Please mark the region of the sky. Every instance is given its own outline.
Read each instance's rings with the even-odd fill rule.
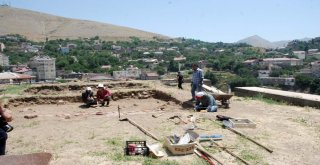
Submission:
[[[0,3],[8,3],[13,7],[27,9],[46,13],[71,18],[89,20],[129,27],[173,37],[182,37],[196,39],[209,42],[235,42],[239,40],[253,35],[257,35],[270,41],[274,41],[300,39],[307,37],[312,38],[320,36],[320,0],[0,0]]]

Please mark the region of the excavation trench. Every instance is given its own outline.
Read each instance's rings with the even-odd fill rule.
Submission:
[[[95,89],[97,88],[97,84],[93,84],[77,85],[79,84],[73,85],[67,85],[61,84],[63,85],[46,85],[36,86],[29,88],[24,91],[26,94],[37,95],[58,95],[62,93],[78,93],[83,90],[87,87],[92,87],[90,88]],[[122,83],[113,83],[103,84],[106,86],[110,89],[136,89],[147,88],[149,87],[144,84],[140,83],[124,82],[120,82]]]
[[[50,104],[58,104],[56,105],[62,104],[79,102],[83,102],[80,95],[67,95],[61,96],[57,95],[59,96],[31,96],[15,98],[11,98],[8,102],[8,106],[18,107],[21,106],[37,105]],[[132,91],[129,91],[125,92],[121,91],[113,93],[112,98],[115,101],[122,99],[145,99],[152,98],[164,101],[169,101],[173,102],[177,104],[181,104],[181,101],[164,92],[156,90],[136,90]]]

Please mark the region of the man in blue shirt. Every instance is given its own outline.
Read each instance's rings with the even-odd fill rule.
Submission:
[[[199,69],[197,64],[192,64],[193,74],[192,73],[191,87],[191,91],[192,97],[191,101],[194,101],[195,99],[195,91],[199,92],[202,91],[203,77],[204,79],[203,75],[203,71],[200,68]]]
[[[198,92],[195,97],[196,97],[196,104],[194,109],[196,110],[194,111],[207,110],[207,112],[217,112],[217,109],[218,107],[215,100],[213,96],[209,94],[205,94],[204,92]]]

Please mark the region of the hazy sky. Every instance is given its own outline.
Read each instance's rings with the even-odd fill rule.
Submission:
[[[14,7],[28,9],[65,17],[90,20],[130,27],[142,30],[161,34],[172,37],[183,37],[203,40],[204,41],[215,42],[219,41],[228,42],[234,42],[249,36],[258,35],[270,41],[287,40],[298,39],[306,37],[320,37],[320,0],[219,0],[121,0],[0,0],[0,2],[9,2]]]

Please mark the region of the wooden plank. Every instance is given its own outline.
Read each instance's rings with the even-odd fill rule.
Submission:
[[[212,140],[211,142],[216,145],[222,150],[225,151],[231,155],[238,159],[242,162],[247,165],[251,165],[249,163],[235,154],[233,153],[225,147],[222,146],[216,142]]]
[[[129,118],[127,118],[127,121],[138,128],[139,129],[147,135],[156,140],[156,141],[160,141],[161,140],[150,132],[148,131],[144,128],[136,123],[136,122]]]
[[[195,148],[202,152],[206,154],[211,158],[215,160],[217,162],[222,165],[225,165],[214,156],[204,149],[200,143],[197,143],[195,147],[197,147]]]
[[[251,141],[259,146],[263,148],[269,152],[271,153],[274,151],[272,150],[258,142],[246,135],[245,135],[238,131],[232,128],[228,127],[226,128],[237,134]]]

